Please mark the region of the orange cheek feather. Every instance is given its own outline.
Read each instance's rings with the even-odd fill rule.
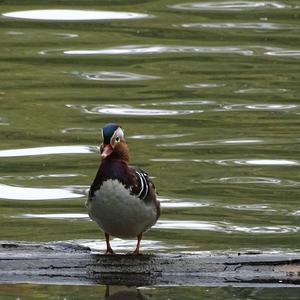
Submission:
[[[127,145],[125,141],[121,140],[122,141],[115,145],[114,149],[114,153],[121,159],[125,161],[129,161],[129,150]]]

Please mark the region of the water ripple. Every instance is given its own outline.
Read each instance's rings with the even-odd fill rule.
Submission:
[[[267,205],[263,204],[251,204],[253,205],[245,204],[241,204],[237,205],[225,205],[224,208],[235,210],[250,211],[268,212],[276,212],[276,210],[271,208]]]
[[[148,45],[127,45],[113,48],[97,50],[68,50],[63,52],[64,54],[69,55],[136,55],[153,54],[176,53],[206,54],[236,54],[246,56],[250,56],[254,54],[252,50],[241,48],[243,47],[234,47],[224,46],[214,47],[180,46]],[[39,54],[46,54],[48,51],[43,51]]]
[[[273,94],[284,93],[288,91],[287,89],[279,88],[268,88],[270,89],[264,88],[251,88],[249,89],[242,89],[235,91],[235,93],[246,94]]]
[[[187,133],[188,134],[160,134],[142,135],[135,135],[127,137],[130,139],[152,140],[159,139],[169,139],[178,138],[186,136],[187,136],[191,135]]]
[[[100,129],[92,128],[76,127],[72,127],[70,128],[65,128],[61,130],[61,133],[66,134],[82,134],[86,135],[89,134],[93,134],[93,135]]]
[[[79,37],[79,34],[65,33],[56,33],[53,35],[61,37],[65,39],[68,39],[75,38]]]
[[[220,140],[200,141],[183,142],[175,143],[171,143],[159,144],[156,146],[161,147],[169,147],[184,148],[199,147],[214,146],[223,145],[221,146],[230,145],[234,145],[255,144],[260,144],[264,143],[264,140],[260,139],[253,139],[247,138],[249,139],[234,139]]]
[[[218,164],[223,165],[241,165],[260,166],[298,166],[300,165],[299,161],[294,160],[280,159],[244,159],[238,160],[235,159],[231,160],[221,160],[217,161]]]
[[[244,29],[265,30],[286,30],[295,29],[295,27],[294,26],[281,24],[263,22],[260,22],[256,23],[188,23],[180,25],[184,28],[193,29],[201,29],[205,28],[212,29]]]
[[[40,147],[30,148],[14,149],[0,150],[0,158],[3,157],[12,157],[33,156],[47,155],[60,154],[88,154],[98,152],[98,148],[93,146],[71,145],[73,146],[62,146]]]
[[[176,162],[191,162],[195,160],[189,160],[177,158],[153,158],[155,159],[150,159],[150,161],[155,162],[173,162],[171,163]],[[205,162],[205,160],[202,160],[202,162]]]
[[[182,10],[208,11],[241,11],[259,9],[283,9],[291,7],[281,2],[265,1],[223,1],[221,2],[217,2],[195,3],[184,3],[171,6],[171,8]]]
[[[273,56],[286,57],[296,57],[296,58],[300,57],[300,50],[296,50],[280,49],[274,49],[265,52],[265,55]]]
[[[300,162],[295,160],[279,159],[225,159],[221,160],[199,159],[191,159],[171,158],[157,158],[153,159],[150,159],[150,161],[157,162],[167,162],[165,163],[172,162],[181,162],[183,163],[190,162],[206,164],[215,164],[223,166],[234,166],[238,165],[249,166],[284,166],[288,167],[293,166],[299,166]]]
[[[288,214],[288,216],[299,217],[300,217],[300,210],[295,210],[297,211],[294,211]]]
[[[280,225],[274,226],[255,226],[235,225],[231,223],[227,222],[206,221],[182,220],[159,220],[154,228],[158,229],[177,230],[195,230],[210,231],[224,233],[236,233],[259,234],[277,234],[296,233],[300,231],[300,227],[296,226]],[[37,218],[59,220],[77,220],[90,221],[88,214],[78,213],[58,213],[54,214],[22,214],[15,217],[22,218]]]
[[[26,180],[24,181],[31,180],[41,179],[56,178],[66,178],[79,177],[86,176],[88,175],[80,174],[73,174],[67,173],[69,174],[44,174],[33,176],[16,176],[8,175],[0,176],[0,180],[12,180],[10,179],[17,180]]]
[[[147,106],[171,106],[202,106],[211,105],[215,105],[216,103],[215,101],[207,100],[198,99],[194,100],[186,100],[174,101],[162,102],[144,103],[140,105],[144,107]]]
[[[78,109],[83,113],[94,114],[112,115],[131,116],[164,116],[185,115],[197,113],[201,113],[201,110],[179,110],[157,109],[135,108],[128,105],[106,105],[98,106],[90,108],[84,105],[76,105],[68,104],[67,107]]]
[[[300,182],[295,181],[291,180],[288,180],[277,178],[257,177],[224,177],[220,178],[212,178],[201,182],[212,183],[219,183],[240,184],[253,184],[272,185],[284,187],[296,187],[300,186]]]
[[[21,36],[25,34],[24,32],[18,31],[7,31],[7,35],[16,36]]]
[[[79,10],[57,9],[47,9],[45,10],[33,10],[19,11],[4,13],[3,16],[12,18],[23,19],[36,20],[59,21],[76,21],[99,20],[108,20],[131,19],[135,19],[148,18],[152,16],[146,14],[126,12],[101,11],[91,10]]]
[[[33,219],[36,218],[46,219],[57,220],[90,220],[88,214],[80,213],[57,213],[55,214],[24,214],[17,216],[17,217]]]
[[[177,106],[206,106],[205,109],[206,112],[224,112],[228,111],[232,112],[247,111],[245,112],[258,111],[273,111],[295,113],[299,113],[300,109],[300,104],[284,103],[247,103],[221,104],[215,101],[203,99],[197,99],[193,100],[188,100],[176,101],[162,102],[144,103],[139,106],[164,106],[168,105]],[[241,89],[236,91],[235,93],[246,94],[274,94],[285,93],[289,90],[280,88],[270,89],[265,89]]]
[[[98,81],[141,81],[158,79],[161,77],[156,76],[144,75],[135,73],[125,72],[108,72],[102,71],[104,72],[73,72],[72,74],[84,79]]]
[[[0,118],[0,126],[6,126],[10,125],[6,120],[5,118],[1,117]]]
[[[57,200],[71,198],[69,199],[79,198],[84,196],[83,194],[75,193],[71,187],[59,188],[35,188],[23,187],[0,184],[0,192],[1,190],[0,197],[1,199],[18,200]]]
[[[159,199],[163,208],[187,208],[206,207],[211,206],[211,204],[206,202],[196,202],[191,200],[183,199],[177,199],[171,198],[159,197]]]
[[[164,250],[172,248],[172,249],[177,248],[175,249],[185,248],[185,246],[181,246],[177,245],[168,246],[164,243],[160,241],[150,240],[143,240],[142,246],[143,250],[149,251],[153,250],[158,251]],[[94,252],[99,253],[99,251],[103,251],[104,250],[106,245],[105,240],[96,240],[98,241],[90,240],[71,240],[73,241],[68,241],[74,244],[78,244],[89,248]],[[113,249],[117,251],[117,252],[124,251],[128,252],[128,248],[134,248],[136,245],[136,241],[135,239],[131,240],[125,240],[117,238],[113,238],[111,242],[110,242]]]
[[[225,85],[225,83],[196,83],[194,84],[189,84],[184,86],[187,88],[196,89],[213,88],[224,87]]]
[[[260,111],[285,111],[296,110],[300,108],[300,106],[295,104],[228,104],[230,105],[225,105],[220,108],[221,109],[216,109],[216,111],[247,111],[251,110]]]
[[[300,231],[300,227],[296,226],[287,226],[282,225],[274,226],[256,226],[252,227],[235,225],[227,222],[208,222],[185,220],[160,220],[154,228],[163,229],[190,230],[198,230],[219,232],[228,233],[237,233],[260,234],[275,234],[296,233]]]

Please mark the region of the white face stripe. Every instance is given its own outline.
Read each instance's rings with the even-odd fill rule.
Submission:
[[[116,138],[119,138],[119,140],[123,140],[124,138],[124,131],[122,130],[123,129],[119,127],[119,129],[118,127],[111,138],[111,143],[113,146],[114,142],[115,144]]]
[[[101,137],[103,142],[104,142],[104,138],[103,129],[101,129]]]
[[[115,132],[117,138],[118,136],[120,139],[124,139],[124,130],[123,132],[122,128],[119,127]]]

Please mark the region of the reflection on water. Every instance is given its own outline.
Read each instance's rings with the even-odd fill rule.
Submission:
[[[117,238],[113,238],[111,241],[112,248],[117,252],[128,252],[128,249],[133,249],[136,245],[136,241],[135,239],[129,240],[124,240]],[[70,241],[72,242],[83,246],[88,247],[95,253],[103,252],[105,248],[106,244],[104,239],[102,240],[80,240]],[[170,246],[158,241],[146,239],[142,240],[142,245],[143,251],[163,251],[167,249],[169,249]],[[178,249],[184,248],[184,246],[180,247],[175,245],[171,247]]]
[[[300,217],[300,210],[295,210],[297,211],[294,211],[288,214],[290,216]]]
[[[285,57],[296,57],[296,58],[300,57],[300,50],[296,50],[280,49],[274,49],[272,50],[268,51],[267,50],[266,55],[274,56]]]
[[[190,208],[195,207],[193,208],[200,207],[205,207],[210,206],[210,203],[197,201],[197,202],[189,200],[183,199],[177,199],[171,198],[159,197],[159,201],[161,202],[161,207],[164,208]]]
[[[80,77],[84,79],[99,81],[134,81],[149,80],[158,79],[161,77],[140,74],[127,72],[107,72],[104,71],[100,72],[92,72],[94,73],[88,72],[73,72],[73,74]]]
[[[10,179],[17,180],[24,180],[24,181],[40,179],[55,178],[69,178],[81,176],[85,176],[87,175],[79,174],[41,174],[43,175],[25,176],[16,176],[8,175],[0,176],[0,180],[12,180]]]
[[[159,144],[156,146],[161,147],[180,147],[178,148],[185,147],[197,147],[208,146],[212,146],[223,145],[221,146],[228,145],[235,145],[254,144],[259,144],[264,143],[264,140],[256,139],[244,139],[240,140],[236,139],[237,140],[231,139],[233,140],[222,140],[202,141],[195,141],[187,142],[173,143]]]
[[[76,145],[72,146],[60,146],[42,147],[30,148],[16,149],[0,150],[0,157],[12,157],[33,156],[45,155],[64,154],[87,154],[97,152],[97,147],[87,146],[79,146]]]
[[[0,126],[6,126],[11,125],[7,122],[6,122],[5,118],[1,117],[0,118]],[[1,100],[1,96],[0,98]]]
[[[195,111],[183,110],[178,110],[148,109],[137,108],[127,107],[114,107],[106,106],[108,107],[104,107],[100,108],[96,107],[91,110],[92,113],[104,114],[115,115],[125,115],[146,116],[164,116],[173,115],[186,114],[190,114],[195,113]],[[198,113],[202,111],[197,111]]]
[[[71,128],[65,128],[61,130],[61,133],[66,134],[85,134],[83,135],[91,134],[96,135],[94,134],[100,130],[99,128],[87,128],[77,127],[73,127]]]
[[[281,111],[287,113],[299,113],[300,107],[298,104],[285,103],[287,104],[275,103],[256,103],[258,104],[252,103],[242,104],[238,103],[234,104],[220,104],[215,101],[209,100],[187,100],[185,101],[174,101],[159,103],[145,103],[140,106],[165,106],[169,105],[174,106],[195,106],[195,108],[198,106],[203,106],[201,112],[207,113],[216,112],[214,113],[235,112],[240,112],[263,111],[267,112],[272,111]],[[273,92],[271,89],[243,89],[234,92],[240,94],[273,94],[274,91],[278,94],[285,93],[288,91],[285,89],[276,89],[275,88]],[[193,88],[202,88],[193,85],[189,85],[184,87]],[[196,112],[198,110],[193,110]]]
[[[223,178],[216,178],[207,180],[204,182],[212,183],[217,182],[221,183],[236,184],[248,184],[252,185],[253,184],[257,184],[281,186],[297,187],[300,186],[300,182],[295,181],[276,178],[256,177],[225,177]]]
[[[211,88],[224,87],[225,85],[226,84],[218,83],[194,83],[196,84],[191,84],[185,85],[186,88],[199,89],[207,88]]]
[[[109,49],[97,50],[72,50],[64,51],[64,54],[69,55],[132,55],[153,54],[176,53],[188,53],[211,54],[235,54],[248,56],[253,55],[253,51],[251,50],[244,49],[240,47],[208,47],[186,46],[174,46],[152,45],[128,45]]]
[[[59,213],[55,214],[24,214],[20,216],[16,216],[19,217],[32,219],[30,218],[40,218],[57,220],[61,219],[70,220],[90,220],[88,215],[87,214],[75,213]]]
[[[296,226],[257,226],[251,227],[235,225],[230,223],[224,222],[213,222],[191,221],[186,221],[160,220],[155,227],[161,229],[196,230],[213,231],[219,232],[230,233],[239,232],[243,233],[260,234],[274,234],[295,233],[300,231],[300,227]]]
[[[67,107],[78,109],[84,113],[93,114],[115,115],[118,116],[147,116],[151,117],[156,116],[163,116],[184,115],[198,113],[203,112],[200,110],[179,110],[157,109],[135,108],[128,105],[109,105],[109,104],[97,107],[98,106],[89,108],[83,105],[79,107],[75,105],[68,104]]]
[[[255,23],[240,23],[236,22],[238,23],[190,23],[182,24],[183,29],[184,28],[193,29],[201,29],[205,28],[212,29],[243,29],[241,30],[247,29],[262,30],[262,34],[266,30],[281,30],[296,29],[292,26],[283,24],[261,22]]]
[[[71,190],[67,188],[37,188],[21,187],[13,186],[2,184],[0,184],[0,198],[4,199],[17,200],[49,200],[70,199],[79,198],[84,195],[76,193]]]
[[[272,93],[270,94],[277,93],[283,93],[287,92],[287,89],[275,89],[277,88],[269,89],[265,89],[259,88],[261,89],[257,89],[251,88],[253,89],[241,89],[236,91],[236,93],[247,94],[259,94]],[[274,104],[273,106],[275,106]]]
[[[190,134],[186,133],[188,134],[181,133],[183,134],[169,134],[153,135],[137,135],[129,136],[130,139],[143,139],[147,140],[164,139],[172,139],[179,138],[190,135]]]
[[[181,106],[201,106],[212,105],[216,105],[216,103],[215,101],[207,100],[200,100],[196,99],[198,100],[194,100],[176,101],[162,102],[158,103],[154,102],[150,103],[144,103],[140,105],[142,106]]]
[[[19,11],[4,13],[3,16],[12,18],[23,19],[35,20],[66,21],[76,21],[99,20],[127,19],[137,19],[150,17],[149,15],[136,13],[126,12],[101,11],[78,10],[57,9],[48,9],[44,10],[37,10]]]
[[[67,39],[76,38],[80,36],[78,34],[66,33],[54,33],[55,36],[57,36]]]
[[[260,204],[255,204],[251,205],[243,204],[245,205],[240,204],[242,205],[228,205],[224,206],[225,208],[234,210],[249,211],[266,212],[276,212],[276,210],[271,208],[270,209],[268,205]]]
[[[299,109],[299,105],[293,104],[235,104],[231,105],[226,105],[221,108],[221,110],[233,111],[233,110],[237,111],[248,110],[270,111],[287,111],[292,110]]]
[[[293,160],[275,159],[237,159],[211,160],[205,159],[207,160],[197,159],[189,159],[169,158],[159,158],[155,159],[151,159],[151,161],[156,162],[184,162],[184,163],[188,162],[192,162],[204,164],[215,164],[223,166],[245,165],[245,166],[249,165],[249,166],[253,165],[254,166],[287,166],[285,167],[292,166],[299,166],[300,162],[298,161]]]
[[[224,11],[242,11],[246,10],[265,9],[282,9],[290,7],[282,2],[262,1],[225,1],[223,2],[218,2],[208,3],[210,2],[202,3],[187,3],[174,5],[171,7],[175,9],[186,10],[193,10]]]
[[[144,295],[140,289],[133,288],[129,289],[128,287],[126,288],[122,287],[124,288],[121,290],[113,291],[117,289],[115,286],[108,286],[107,285],[104,299],[111,300],[148,300],[152,298],[145,295]]]
[[[250,159],[248,160],[238,160],[234,161],[235,164],[244,165],[252,165],[273,166],[299,166],[299,162],[297,161],[281,159]],[[226,161],[221,161],[220,164],[225,164],[228,162]]]
[[[7,35],[17,36],[20,35],[24,35],[24,32],[16,31],[9,31],[8,30]]]
[[[236,46],[226,47],[222,46],[208,47],[192,46],[170,45],[166,46],[160,45],[130,45],[104,49],[88,49],[66,50],[64,49],[42,50],[37,53],[41,55],[58,56],[64,55],[73,56],[107,56],[114,55],[119,56],[126,55],[135,56],[146,55],[144,56],[153,55],[178,55],[182,54],[182,56],[191,55],[201,56],[212,55],[221,57],[225,54],[229,56],[234,55],[260,57],[267,57],[271,56],[275,58],[285,57],[296,58],[300,57],[300,50],[262,46],[257,46],[256,44],[240,47]]]
[[[216,221],[209,222],[189,220],[159,220],[153,228],[157,229],[170,230],[191,230],[210,231],[224,233],[235,233],[266,234],[277,234],[296,233],[300,231],[300,227],[296,226],[279,225],[277,226],[247,226],[237,225],[227,222],[214,222]],[[40,219],[59,220],[85,220],[83,221],[90,220],[88,214],[68,213],[60,214],[25,214],[14,217],[21,218],[27,218],[32,219],[36,218]],[[236,210],[245,210],[240,208],[226,206],[225,208],[230,208]]]

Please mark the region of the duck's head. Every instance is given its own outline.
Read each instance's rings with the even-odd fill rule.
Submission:
[[[113,123],[109,123],[104,126],[101,130],[102,136],[102,143],[100,147],[100,152],[102,160],[103,160],[109,157],[116,159],[120,159],[126,161],[130,160],[129,159],[129,154],[128,147],[125,140],[124,135],[124,133],[122,129],[119,125]]]

